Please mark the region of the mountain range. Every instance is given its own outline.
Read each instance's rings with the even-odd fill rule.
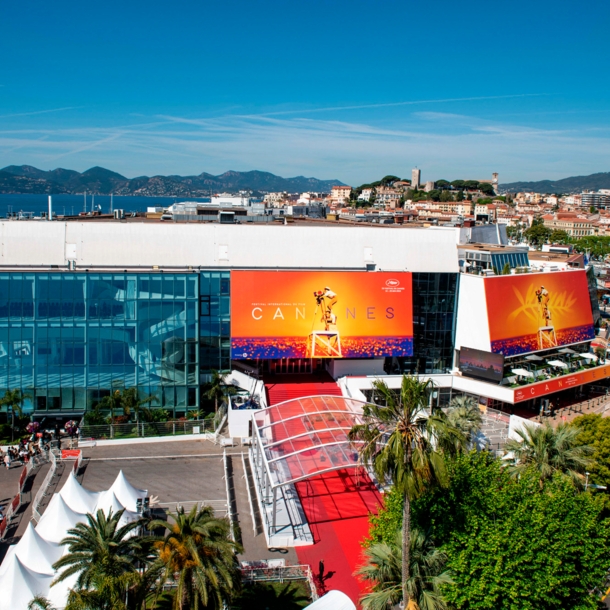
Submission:
[[[532,182],[516,182],[498,185],[501,192],[526,192],[549,193],[579,193],[585,190],[589,190],[610,189],[610,172],[594,173],[587,176],[575,176],[553,181],[551,180],[544,180]]]
[[[322,180],[300,176],[289,178],[283,178],[267,172],[257,171],[240,172],[236,171],[229,171],[217,176],[205,172],[194,176],[142,176],[130,179],[117,173],[101,167],[94,167],[82,173],[73,170],[58,168],[47,172],[28,165],[15,166],[11,165],[0,170],[0,194],[26,193],[31,194],[79,194],[85,191],[97,194],[105,194],[149,196],[204,197],[218,191],[299,192],[330,192],[333,185],[344,185],[339,180]]]

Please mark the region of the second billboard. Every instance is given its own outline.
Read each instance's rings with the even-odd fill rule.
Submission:
[[[366,272],[233,271],[231,275],[231,355],[233,359],[322,358],[358,358],[396,356],[411,356],[413,352],[412,285],[410,273]]]

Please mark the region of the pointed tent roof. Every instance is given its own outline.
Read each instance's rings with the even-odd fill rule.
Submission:
[[[102,492],[93,492],[83,487],[77,480],[74,474],[71,473],[59,493],[69,507],[74,511],[80,513],[93,513],[96,505]]]
[[[26,568],[38,573],[52,575],[55,573],[51,565],[58,560],[62,555],[64,549],[59,545],[45,540],[36,530],[31,522],[27,526],[26,532],[15,546],[14,553]]]
[[[65,607],[70,589],[74,588],[79,574],[73,574],[64,580],[51,586],[47,596],[53,607],[61,608]]]
[[[47,594],[51,583],[54,577],[50,575],[40,574],[26,568],[14,553],[8,559],[8,566],[0,578],[0,610],[25,610],[34,596]]]
[[[111,508],[113,514],[121,510],[125,509],[125,510],[118,525],[122,526],[133,521],[138,520],[138,515],[134,512],[128,510],[120,503],[112,489],[112,488],[101,494],[95,509],[96,511],[102,509],[107,516]]]
[[[114,482],[109,491],[113,491],[120,503],[128,510],[135,513],[136,511],[136,502],[138,498],[143,499],[148,496],[148,492],[149,491],[135,488],[126,478],[122,470],[121,470]]]
[[[86,521],[86,515],[74,511],[70,509],[60,494],[56,493],[52,499],[35,529],[40,536],[50,542],[59,543],[67,534],[68,529],[73,528],[77,523]]]

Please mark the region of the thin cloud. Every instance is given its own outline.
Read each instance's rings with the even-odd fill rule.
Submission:
[[[37,115],[44,114],[59,112],[76,109],[81,107],[64,107],[60,108],[51,109],[36,111],[21,113],[17,113],[4,115],[0,115],[0,119],[7,118],[20,117]]]

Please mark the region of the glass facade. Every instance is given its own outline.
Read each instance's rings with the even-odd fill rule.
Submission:
[[[200,408],[201,388],[212,369],[230,370],[230,271],[197,270],[188,272],[118,273],[46,272],[0,273],[0,397],[8,389],[20,389],[29,396],[24,408],[38,415],[76,415],[90,409],[112,390],[137,387],[142,395],[154,396],[151,406],[165,408],[175,415]],[[426,373],[445,371],[452,366],[458,274],[413,273],[414,357],[388,360],[388,372],[404,371]]]
[[[442,373],[452,368],[453,360],[459,274],[447,273],[413,273],[413,310],[414,356],[407,358],[389,358],[386,368],[389,373]]]
[[[510,252],[506,253],[491,253],[492,267],[497,273],[501,273],[507,264],[512,269],[519,267],[529,267],[529,258],[527,252]]]
[[[38,413],[81,411],[89,408],[114,389],[137,386],[143,394],[155,396],[152,406],[161,406],[175,412],[199,407],[199,313],[200,279],[198,273],[37,273],[0,273],[0,396],[7,389],[20,388],[30,396],[25,407]]]

